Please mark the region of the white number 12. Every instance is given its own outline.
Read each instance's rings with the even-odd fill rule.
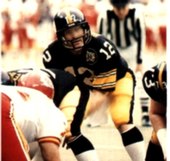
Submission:
[[[112,55],[114,55],[116,53],[114,49],[111,44],[107,41],[105,41],[104,44],[105,47],[108,48],[109,52],[102,48],[100,49],[100,53],[102,53],[106,55],[106,60],[110,59]]]

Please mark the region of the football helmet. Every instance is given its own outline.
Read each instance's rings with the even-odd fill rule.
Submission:
[[[82,37],[85,45],[86,44],[91,40],[91,33],[90,28],[88,23],[85,19],[85,17],[81,11],[79,9],[70,7],[66,7],[57,12],[54,18],[54,21],[56,29],[57,38],[62,41],[64,46],[69,49],[72,50],[76,49],[73,44],[72,46],[69,45],[74,43],[72,42],[76,40],[66,40],[64,36],[64,32],[69,29],[73,27],[80,26],[81,26],[84,31],[84,33]]]
[[[47,73],[44,72],[39,70],[33,70],[35,71],[31,71],[26,74],[22,75],[18,81],[18,86],[22,86],[32,88],[40,91],[45,94],[45,95],[51,99],[53,99],[54,95],[54,86],[52,82]]]

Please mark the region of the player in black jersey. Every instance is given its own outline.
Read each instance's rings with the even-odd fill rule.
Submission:
[[[44,50],[43,61],[46,68],[54,68],[68,71],[74,75],[78,84],[82,88],[81,92],[86,92],[87,88],[90,92],[85,112],[85,116],[98,112],[102,108],[106,108],[109,112],[114,123],[121,135],[124,146],[133,161],[144,161],[145,153],[143,137],[141,133],[133,123],[133,115],[132,117],[134,101],[135,78],[133,72],[128,67],[127,63],[121,56],[112,42],[101,35],[91,33],[89,25],[81,11],[75,8],[64,8],[56,13],[54,20],[57,32],[57,39],[53,42]],[[78,160],[98,160],[91,152],[91,148],[80,148],[81,145],[86,145],[83,141],[85,140],[78,134],[73,137],[75,139],[69,140],[69,145]],[[97,121],[103,118],[95,117]],[[70,114],[74,115],[74,109]],[[78,119],[73,122],[79,123]],[[103,111],[103,117],[105,114]],[[78,112],[76,116],[79,116]]]
[[[165,161],[167,158],[167,154],[166,150],[167,146],[166,129],[167,118],[166,114],[167,108],[167,77],[166,62],[163,61],[158,64],[152,68],[146,71],[143,77],[143,84],[144,88],[151,99],[149,116],[152,124],[153,130],[152,136],[148,146],[146,158],[146,161]]]

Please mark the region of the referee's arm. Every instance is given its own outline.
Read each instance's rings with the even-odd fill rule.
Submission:
[[[108,38],[109,40],[111,38],[110,33],[108,31],[108,24],[107,15],[107,11],[100,13],[97,20],[97,33],[98,33]]]
[[[137,44],[138,42],[137,51],[137,64],[142,64],[142,56],[144,51],[146,40],[146,28],[144,16],[142,13],[143,12],[138,12],[136,9],[136,15],[135,13],[136,19],[135,17],[136,21],[137,37]]]

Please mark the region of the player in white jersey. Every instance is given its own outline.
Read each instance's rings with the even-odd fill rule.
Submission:
[[[59,147],[65,132],[67,124],[66,123],[66,119],[63,113],[54,105],[53,101],[41,92],[37,90],[24,87],[1,85],[0,89],[1,93],[1,98],[2,120],[2,160],[5,161],[15,160],[16,161],[27,161],[31,159],[29,155],[29,148],[28,144],[32,142],[37,141],[39,144],[43,160],[50,161],[60,161]],[[40,161],[40,157],[36,160]],[[37,159],[34,157],[34,161]]]

